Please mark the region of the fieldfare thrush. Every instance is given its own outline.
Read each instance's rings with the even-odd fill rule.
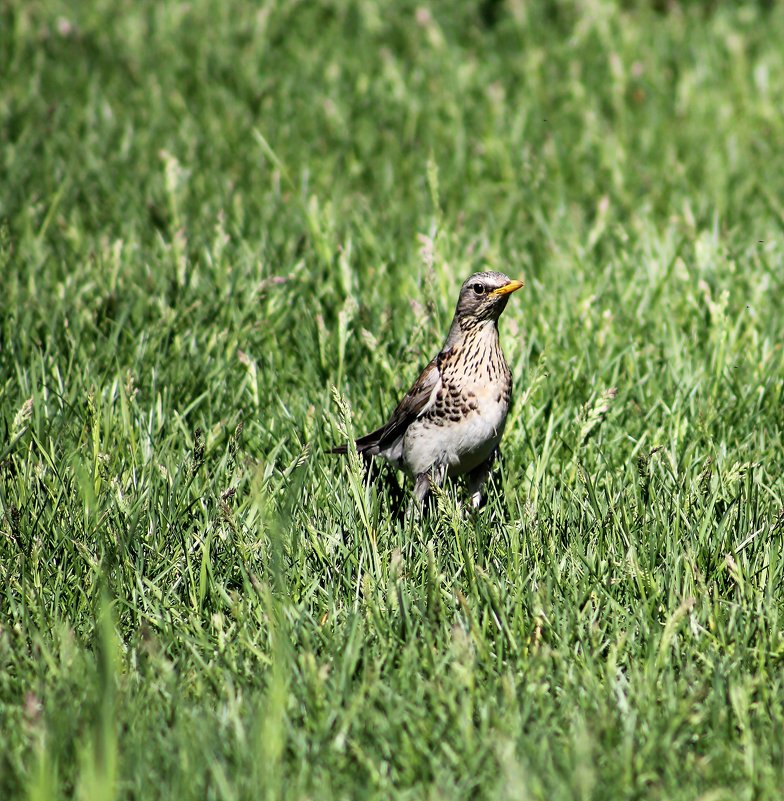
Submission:
[[[466,475],[472,507],[477,508],[482,504],[482,489],[489,475],[503,433],[511,396],[512,376],[501,349],[497,324],[511,294],[525,285],[499,272],[487,271],[474,274],[463,283],[448,335],[440,352],[427,366],[383,426],[355,441],[357,451],[365,456],[380,456],[415,479],[414,495],[423,505],[434,484],[440,486],[446,478]],[[346,453],[348,445],[333,448],[334,453]]]

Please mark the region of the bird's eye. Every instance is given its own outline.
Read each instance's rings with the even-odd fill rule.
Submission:
[[[476,295],[481,295],[485,293],[485,287],[480,283],[475,283],[472,288]]]

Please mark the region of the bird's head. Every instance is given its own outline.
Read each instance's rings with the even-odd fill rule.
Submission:
[[[510,294],[525,286],[523,281],[511,279],[503,273],[491,271],[486,271],[473,274],[462,285],[455,313],[455,322],[459,322],[462,328],[470,327],[485,320],[497,320],[506,306]]]

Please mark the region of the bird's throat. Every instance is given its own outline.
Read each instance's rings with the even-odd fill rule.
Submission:
[[[497,320],[490,318],[462,317],[454,317],[444,347],[446,349],[462,343],[469,339],[485,343],[489,343],[493,341],[498,341],[498,335]]]

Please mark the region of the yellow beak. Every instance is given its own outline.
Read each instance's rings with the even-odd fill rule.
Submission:
[[[513,280],[509,283],[496,289],[489,293],[491,295],[506,295],[515,292],[524,286],[524,281],[520,280]]]

